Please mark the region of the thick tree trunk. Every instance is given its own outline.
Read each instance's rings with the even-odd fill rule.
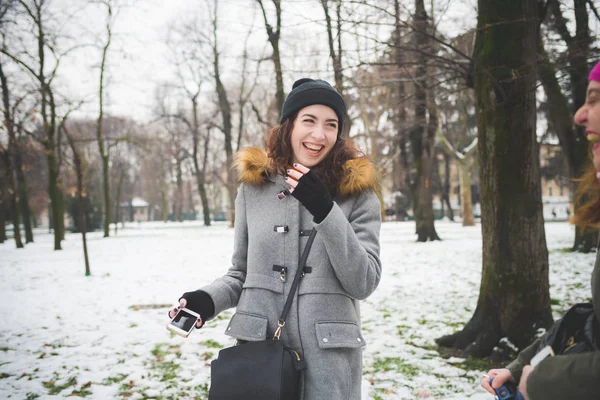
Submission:
[[[463,226],[474,226],[475,224],[472,201],[471,182],[471,178],[469,170],[463,161],[458,163],[459,171],[459,178],[461,201],[462,223]]]
[[[542,212],[540,171],[536,137],[535,72],[537,31],[537,0],[527,0],[509,3],[503,0],[478,0],[478,30],[475,49],[474,83],[477,99],[479,151],[481,175],[483,262],[481,288],[476,310],[472,318],[460,332],[437,339],[438,344],[463,349],[463,356],[485,357],[491,354],[502,337],[521,349],[531,343],[537,330],[548,327],[552,322],[550,304],[548,274],[548,258]]]
[[[434,226],[433,198],[430,186],[431,182],[428,175],[424,174],[419,177],[419,183],[416,191],[414,212],[415,210],[415,217],[417,240],[419,242],[425,242],[429,240],[440,240]]]

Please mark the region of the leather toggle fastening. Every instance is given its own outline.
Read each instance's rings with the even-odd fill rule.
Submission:
[[[304,274],[308,274],[312,272],[312,267],[306,266],[308,267],[304,267],[303,271],[302,271],[301,276],[302,278],[306,275]]]
[[[303,229],[302,228],[299,232],[299,234],[301,237],[304,236],[310,236],[312,229],[307,229],[309,230]]]
[[[287,267],[277,265],[273,265],[273,271],[276,271],[280,273],[280,279],[284,284],[286,281]]]
[[[286,233],[290,230],[289,229],[287,225],[278,225],[274,226],[274,231],[278,233]]]

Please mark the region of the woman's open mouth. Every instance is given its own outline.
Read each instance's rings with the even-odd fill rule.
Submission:
[[[303,142],[302,145],[308,155],[312,157],[316,157],[320,155],[321,151],[326,147],[322,145],[318,145],[310,143]]]

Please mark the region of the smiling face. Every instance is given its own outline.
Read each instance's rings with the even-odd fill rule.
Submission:
[[[322,161],[332,149],[337,140],[338,130],[338,118],[334,110],[329,107],[323,105],[315,104],[304,108],[299,111],[294,122],[290,139],[293,152],[293,162],[301,164],[309,168],[314,167]]]
[[[585,133],[588,140],[592,142],[593,160],[594,165],[597,171],[600,171],[600,82],[592,80],[590,81],[588,86],[585,104],[576,112],[574,119],[575,123],[585,127]]]

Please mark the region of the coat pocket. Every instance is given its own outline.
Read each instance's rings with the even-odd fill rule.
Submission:
[[[366,344],[359,327],[357,323],[349,321],[323,321],[321,322],[316,322],[315,324],[317,340],[318,344],[321,349],[338,348],[355,348],[364,347]]]
[[[284,285],[279,278],[276,278],[261,274],[256,273],[252,274],[247,274],[243,287],[245,289],[253,288],[257,288],[264,289],[272,291],[276,293],[284,293]]]
[[[266,339],[267,333],[268,319],[265,317],[260,315],[238,312],[233,315],[225,332],[226,335],[239,339],[249,341],[258,341]]]

